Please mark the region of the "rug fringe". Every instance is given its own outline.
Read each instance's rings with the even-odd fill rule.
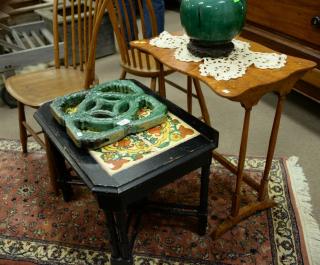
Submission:
[[[310,264],[319,265],[320,263],[320,230],[319,225],[315,219],[312,215],[313,208],[311,204],[310,190],[308,185],[307,180],[302,168],[298,163],[299,157],[293,156],[287,159],[287,166],[292,184],[292,188],[295,194],[297,207],[299,212],[305,239],[308,254],[309,258]]]

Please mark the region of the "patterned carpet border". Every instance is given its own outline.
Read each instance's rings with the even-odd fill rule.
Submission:
[[[302,168],[298,162],[299,158],[295,156],[291,156],[286,161],[286,167],[288,174],[290,177],[288,180],[290,184],[291,199],[296,206],[296,210],[297,220],[301,228],[301,237],[304,241],[304,244],[306,248],[305,252],[308,256],[309,264],[320,265],[320,227],[316,220],[313,216],[313,208],[311,202],[310,189],[305,175]]]
[[[282,177],[289,177],[288,173],[285,167],[285,159],[274,159],[270,173],[269,192],[269,197],[277,201],[278,206],[268,211],[268,217],[269,225],[271,229],[270,234],[273,239],[274,245],[272,249],[274,264],[309,264],[307,256],[305,252],[304,240],[299,239],[299,231],[303,231],[296,219],[298,216],[297,210],[295,209],[294,200],[286,200],[293,195],[288,184],[291,180],[282,181]],[[110,254],[105,252],[94,249],[74,247],[45,241],[4,237],[0,235],[0,257],[4,259],[18,260],[22,260],[33,262],[41,262],[40,264],[58,265],[71,264],[81,265],[88,264],[103,265],[110,264]],[[141,265],[172,264],[178,265],[205,264],[214,264],[219,265],[220,263],[215,263],[204,261],[190,262],[175,258],[167,257],[160,257],[144,256],[139,254],[134,256],[135,264]],[[260,158],[246,159],[245,168],[257,171],[263,170],[265,163],[264,159]],[[0,150],[5,151],[21,151],[19,143],[13,140],[0,140]],[[36,152],[41,150],[36,144],[30,143],[30,152]],[[229,160],[236,164],[237,159],[233,156],[229,156]],[[213,167],[220,167],[222,166],[214,162]],[[287,174],[281,174],[281,172],[287,172]]]
[[[21,153],[22,149],[21,146],[20,141],[16,140],[2,139],[0,137],[0,151],[20,151]],[[40,152],[45,152],[37,142],[30,140],[28,142],[28,151],[31,152],[39,151]]]

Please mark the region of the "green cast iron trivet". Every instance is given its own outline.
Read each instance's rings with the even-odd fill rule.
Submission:
[[[117,80],[98,85],[91,89],[75,93],[55,99],[51,104],[51,110],[56,120],[62,125],[66,127],[68,135],[78,147],[97,148],[117,141],[123,138],[128,134],[140,132],[156,126],[164,122],[167,116],[167,107],[151,96],[145,94],[143,90],[130,80]],[[150,113],[146,116],[139,115],[139,110],[148,109]]]

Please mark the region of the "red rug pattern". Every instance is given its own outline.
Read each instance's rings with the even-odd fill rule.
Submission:
[[[85,188],[77,188],[75,198],[69,203],[64,202],[61,196],[56,196],[50,192],[45,154],[42,150],[33,150],[27,156],[21,153],[16,142],[0,140],[0,264],[48,264],[52,265],[59,264],[109,264],[110,249],[104,216],[91,193]],[[260,212],[245,220],[218,239],[213,240],[209,235],[222,220],[227,217],[230,210],[231,198],[235,177],[217,163],[213,163],[209,192],[209,225],[207,235],[200,237],[196,232],[196,219],[171,217],[144,213],[134,249],[134,255],[136,264],[241,264],[308,264],[303,258],[303,246],[299,237],[299,229],[289,191],[288,176],[282,159],[275,159],[272,166],[268,195],[278,201],[278,206],[271,210]],[[197,204],[199,185],[198,172],[194,172],[153,194],[153,199],[193,204]],[[261,175],[265,160],[258,158],[253,158],[246,161],[246,167],[252,176],[258,179]],[[244,185],[242,191],[245,201],[253,200],[255,195],[251,189]],[[228,158],[236,163],[235,156]]]

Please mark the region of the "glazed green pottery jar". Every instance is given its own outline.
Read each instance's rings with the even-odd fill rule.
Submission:
[[[232,39],[240,33],[244,25],[246,13],[246,0],[182,0],[180,11],[180,15],[181,23],[190,39],[190,45],[188,45],[189,50],[191,51],[196,48],[206,50],[214,49],[218,50],[223,50],[227,53],[231,52],[233,48]]]

